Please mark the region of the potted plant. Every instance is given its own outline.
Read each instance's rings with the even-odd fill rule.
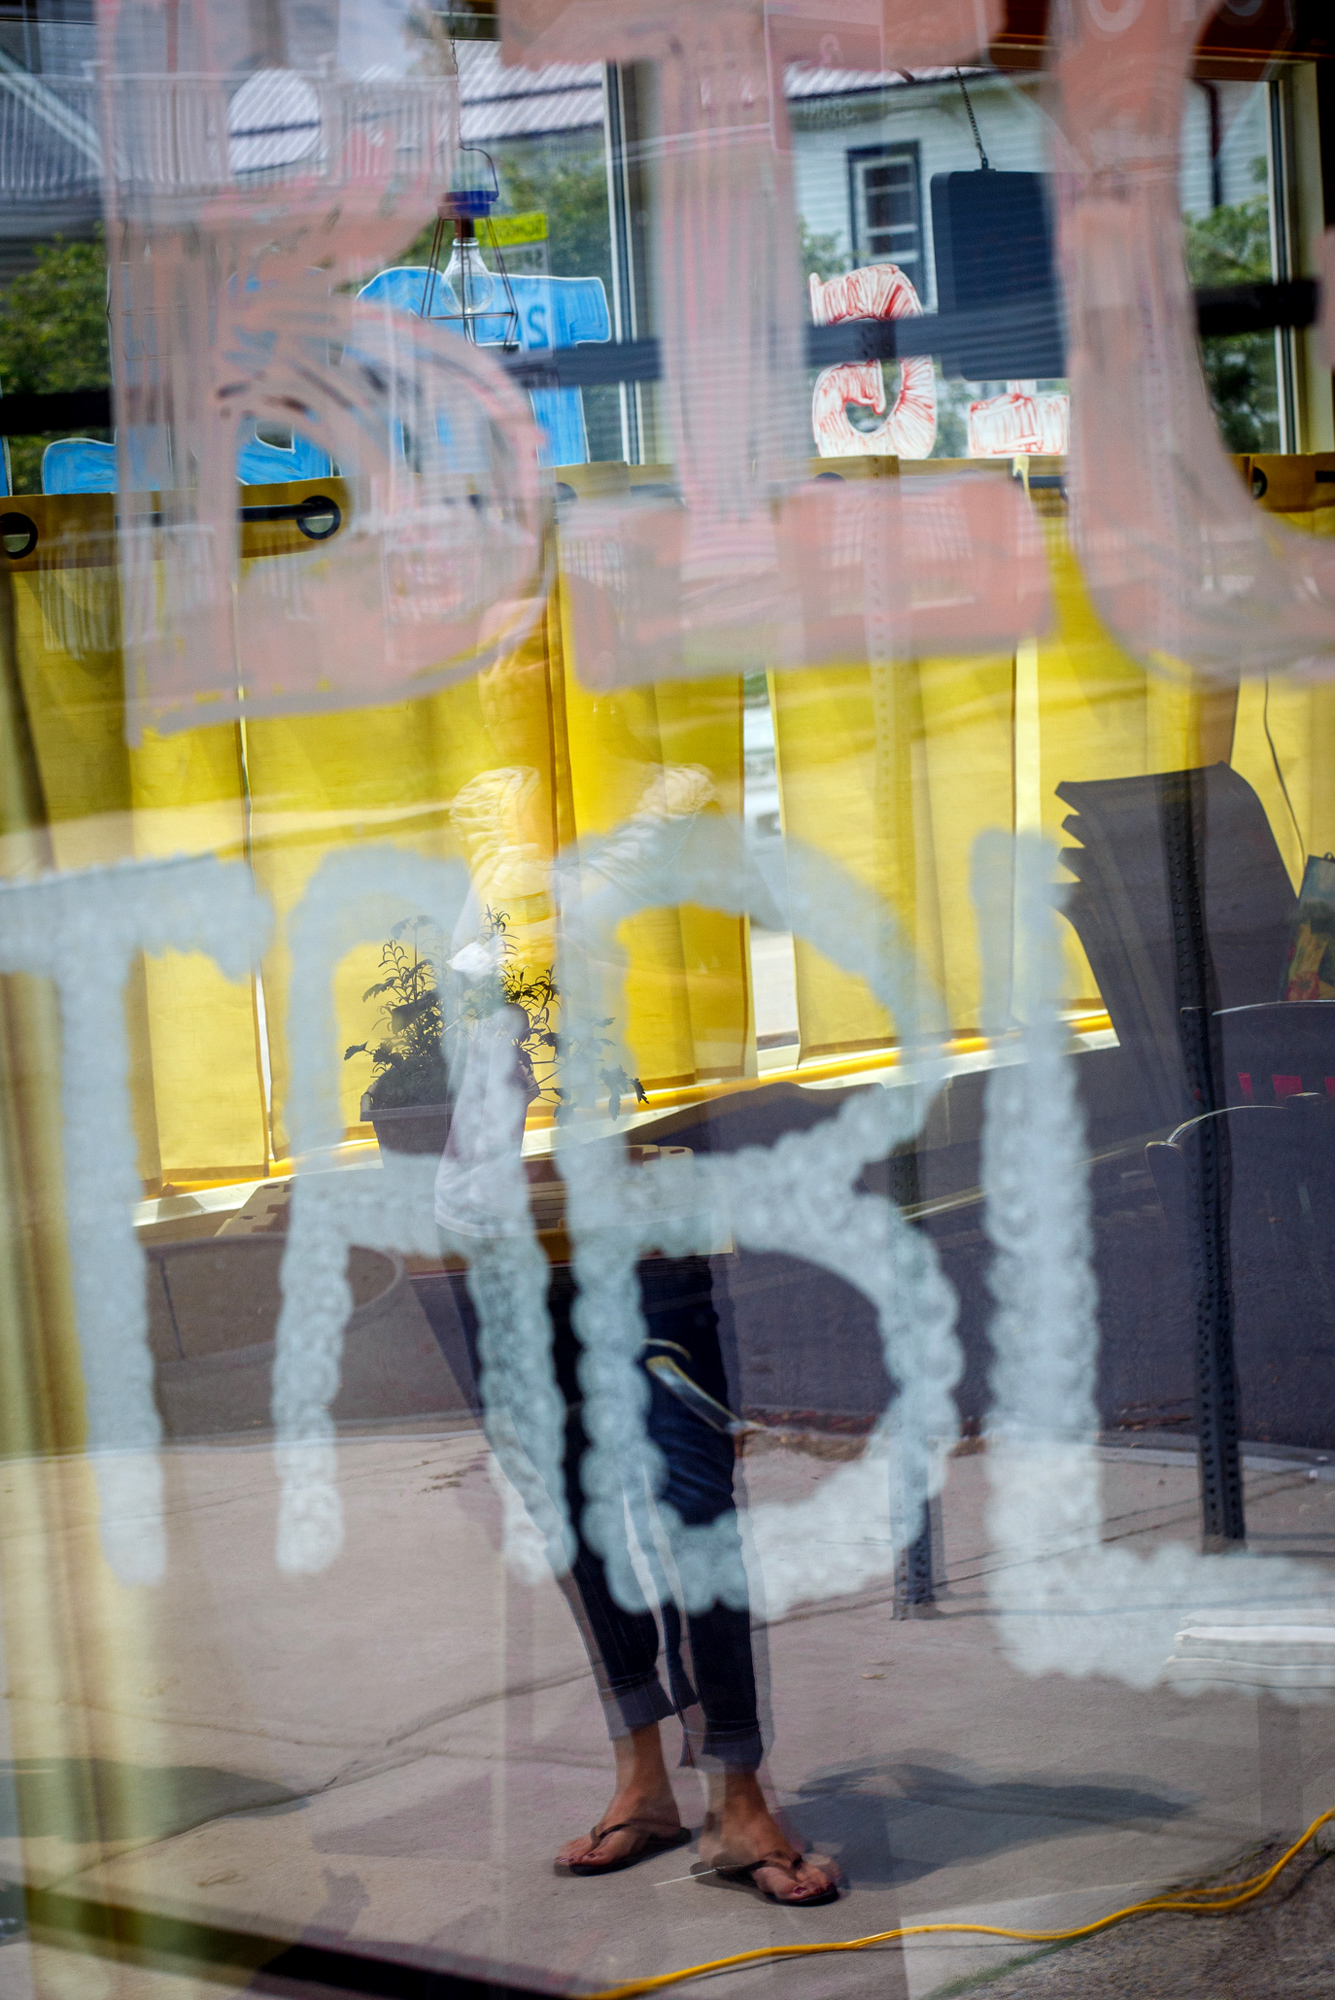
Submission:
[[[379,978],[362,997],[378,1003],[379,1034],[344,1050],[344,1061],[368,1055],[373,1079],[362,1097],[361,1114],[372,1123],[381,1150],[439,1155],[445,1148],[451,1116],[448,1050],[503,1007],[515,1008],[527,1026],[516,1038],[517,1061],[532,1096],[551,1103],[558,1125],[572,1116],[577,1107],[572,1091],[556,1082],[567,1056],[593,1054],[598,1081],[607,1088],[610,1116],[618,1119],[624,1095],[647,1103],[640,1080],[601,1057],[612,1042],[601,1030],[614,1026],[610,1018],[600,1023],[590,1048],[569,1046],[551,1024],[559,994],[550,968],[529,971],[516,964],[507,913],[486,908],[478,938],[447,962],[456,977],[447,981],[442,934],[425,916],[397,924],[382,949]],[[445,1018],[442,990],[453,995],[451,1020]]]

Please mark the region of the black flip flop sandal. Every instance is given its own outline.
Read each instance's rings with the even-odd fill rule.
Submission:
[[[755,1879],[758,1870],[767,1867],[781,1867],[795,1878],[806,1864],[806,1857],[785,1855],[775,1852],[763,1856],[753,1862],[736,1867],[718,1866],[713,1870],[720,1879],[749,1886],[760,1896],[782,1907],[798,1908],[823,1906],[839,1900],[840,1890],[837,1883],[830,1883],[821,1893],[795,1898],[778,1896],[762,1887]]]
[[[624,1870],[647,1858],[676,1849],[690,1842],[693,1836],[688,1828],[680,1827],[669,1833],[657,1830],[652,1822],[632,1818],[606,1827],[596,1826],[590,1830],[594,1844],[620,1830],[637,1829],[641,1834],[640,1842],[625,1854],[606,1862],[575,1861],[554,1863],[555,1872],[580,1876],[597,1876]]]

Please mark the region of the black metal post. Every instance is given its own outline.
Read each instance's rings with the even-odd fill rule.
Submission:
[[[915,1537],[902,1545],[895,1566],[894,1617],[899,1620],[936,1614],[936,1585],[941,1567],[936,1555],[942,1540],[940,1497],[929,1499],[925,1484],[920,1489],[906,1477],[904,1455],[896,1454],[892,1476],[900,1490],[891,1494],[892,1529],[897,1532],[921,1511],[921,1525]],[[890,1177],[893,1196],[911,1210],[921,1201],[918,1143],[895,1163],[900,1171]]]
[[[922,1506],[922,1527],[915,1539],[904,1547],[897,1561],[895,1578],[894,1615],[896,1619],[930,1616],[936,1611],[936,1584],[940,1580],[937,1548],[941,1540],[940,1497],[904,1495],[906,1511],[916,1503]]]
[[[1198,1440],[1203,1549],[1215,1552],[1246,1540],[1240,1454],[1229,1229],[1231,1206],[1231,1152],[1226,1118],[1221,1115],[1221,1069],[1215,986],[1205,915],[1203,884],[1205,793],[1197,772],[1167,776],[1164,788],[1164,833],[1173,924],[1178,1015],[1187,1092],[1197,1113],[1187,1190],[1189,1235],[1192,1244],[1195,1309],[1195,1421]]]

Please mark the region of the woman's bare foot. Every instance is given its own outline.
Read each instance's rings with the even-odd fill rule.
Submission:
[[[654,1723],[615,1740],[616,1790],[598,1825],[622,1828],[597,1840],[589,1833],[567,1843],[556,1856],[557,1868],[567,1868],[573,1863],[591,1862],[601,1866],[623,1858],[642,1842],[646,1830],[669,1836],[680,1829],[681,1820],[661,1750],[659,1725]]]
[[[824,1857],[803,1857],[784,1832],[767,1805],[757,1778],[750,1773],[727,1773],[710,1779],[710,1805],[700,1837],[700,1855],[707,1866],[722,1871],[741,1868],[751,1869],[756,1888],[784,1903],[802,1903],[827,1898],[839,1881],[838,1870]],[[768,1855],[775,1859],[757,1868],[753,1865]]]

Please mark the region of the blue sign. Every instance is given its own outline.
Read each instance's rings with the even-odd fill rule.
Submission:
[[[517,275],[509,279],[519,320],[518,341],[524,352],[611,339],[611,323],[602,279]],[[115,444],[77,438],[60,440],[47,447],[42,460],[42,490],[48,494],[105,493],[117,491]],[[332,469],[329,456],[295,433],[287,450],[259,440],[254,422],[242,426],[238,440],[238,478],[241,484],[273,484],[327,477]],[[530,402],[544,439],[539,458],[545,466],[586,463],[589,455],[582,394],[578,387],[533,391]],[[378,274],[359,294],[365,300],[385,300],[394,309],[421,316],[430,274],[428,267],[397,267]],[[507,311],[477,315],[473,325],[480,344],[499,345],[512,327]],[[431,318],[460,310],[452,289],[438,273],[431,291]],[[481,303],[506,305],[503,284],[493,276],[493,298]]]
[[[46,448],[42,462],[42,491],[47,494],[111,493],[117,491],[116,444],[81,438],[57,440]],[[332,469],[329,456],[294,433],[291,447],[286,449],[259,440],[254,422],[242,425],[238,439],[238,482],[248,485],[274,484],[327,477]],[[134,490],[148,490],[147,474],[141,474],[134,480]]]
[[[44,450],[41,468],[42,491],[47,494],[74,494],[111,493],[116,491],[116,445],[82,438],[70,438],[56,441]]]
[[[598,277],[571,278],[516,274],[508,279],[519,319],[518,342],[523,351],[610,340],[611,326],[604,285]],[[581,391],[577,388],[535,390],[531,396],[534,415],[545,436],[540,456],[545,467],[588,462],[588,444]],[[396,267],[379,274],[361,291],[360,298],[385,301],[394,309],[422,317],[431,274],[428,267]],[[479,344],[500,345],[512,327],[503,283],[493,275],[491,296],[479,303],[502,308],[494,313],[483,312],[472,319]],[[439,273],[430,289],[430,315],[432,319],[461,311],[452,288]]]

